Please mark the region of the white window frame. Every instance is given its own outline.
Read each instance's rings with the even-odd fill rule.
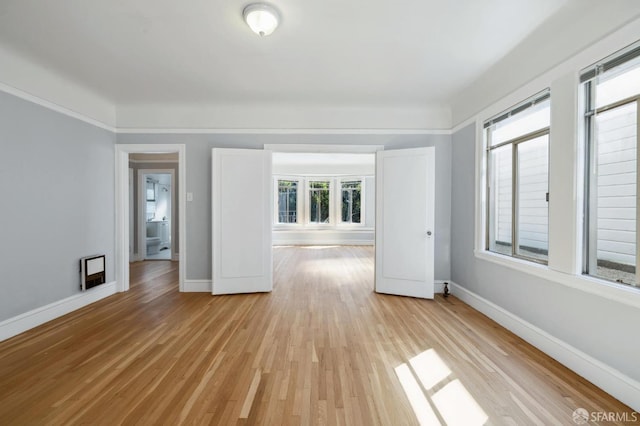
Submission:
[[[274,197],[274,223],[274,227],[279,228],[286,228],[299,227],[303,225],[304,216],[304,208],[301,204],[305,198],[303,192],[305,187],[304,181],[305,180],[298,176],[274,175],[273,179]],[[297,218],[296,223],[283,223],[279,222],[279,180],[293,181],[297,182],[296,212]]]
[[[305,184],[304,209],[305,213],[304,222],[308,229],[313,229],[315,228],[320,229],[335,226],[336,222],[334,209],[336,204],[334,199],[335,189],[335,177],[317,176],[308,176],[304,178]],[[311,182],[329,182],[329,204],[328,208],[329,214],[329,222],[321,223],[311,222],[310,192],[311,188],[310,186]]]
[[[361,228],[366,226],[366,219],[365,215],[366,207],[365,190],[366,180],[364,176],[343,176],[336,179],[336,183],[337,187],[335,196],[336,204],[336,221],[339,227]],[[346,222],[342,221],[342,186],[343,182],[353,182],[355,181],[360,182],[361,188],[360,203],[361,207],[360,214],[360,223]]]
[[[582,274],[583,198],[584,155],[583,114],[583,92],[577,76],[598,63],[621,46],[631,46],[638,41],[637,32],[620,31],[607,36],[602,43],[594,45],[487,106],[468,120],[455,127],[460,130],[473,122],[475,129],[475,146],[474,199],[474,255],[477,260],[486,261],[530,276],[536,277],[628,306],[640,309],[640,292],[638,288]],[[549,265],[542,265],[490,252],[485,250],[486,172],[486,166],[483,123],[531,94],[550,86],[555,91],[551,114],[552,138],[550,148],[550,187],[551,197],[549,217]],[[570,195],[560,202],[552,197],[556,187],[562,188],[562,193]],[[560,181],[557,172],[568,167],[572,170],[571,176],[563,174]],[[555,230],[562,230],[561,237],[552,238]],[[563,139],[564,144],[555,144],[552,139]],[[563,215],[557,216],[558,209],[562,209]]]
[[[516,112],[524,111],[538,103],[545,102],[550,99],[550,88],[546,89],[532,96],[487,120],[482,124],[483,156],[483,175],[482,180],[484,184],[483,193],[486,198],[482,215],[483,233],[483,251],[494,255],[507,257],[544,265],[548,265],[548,253],[547,260],[538,259],[517,253],[518,234],[519,230],[517,226],[518,204],[516,195],[518,182],[517,151],[518,144],[527,142],[542,136],[547,136],[550,143],[551,133],[551,125],[530,132],[524,133],[510,139],[494,145],[490,145],[491,126],[499,120]],[[505,146],[510,146],[512,151],[511,214],[511,255],[490,250],[490,213],[491,207],[490,202],[489,181],[491,170],[489,165],[490,159],[490,151]],[[550,164],[550,154],[548,150],[546,159]],[[547,182],[551,181],[548,176]],[[549,193],[547,187],[547,198]]]
[[[598,63],[581,72],[580,89],[583,93],[582,100],[582,124],[584,128],[582,141],[585,153],[584,158],[583,206],[584,220],[583,227],[582,268],[581,273],[586,277],[628,287],[637,291],[640,286],[640,236],[640,93],[635,93],[605,105],[597,106],[595,96],[597,88],[597,76],[629,61],[635,60],[639,57],[640,41],[603,59]],[[593,235],[597,235],[595,224],[593,218],[593,206],[591,182],[595,156],[592,152],[594,147],[595,118],[597,114],[616,109],[634,103],[636,104],[636,216],[636,261],[636,283],[624,283],[620,281],[613,281],[590,271],[591,267],[597,265],[597,244]]]

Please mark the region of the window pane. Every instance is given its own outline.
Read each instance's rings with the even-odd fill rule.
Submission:
[[[545,198],[548,191],[548,135],[545,135],[516,145],[517,151],[518,166],[517,171],[518,177],[517,188],[518,206],[517,223],[518,235],[517,254],[522,256],[546,261],[548,257],[548,203]]]
[[[595,144],[594,148],[596,173],[592,173],[591,192],[592,201],[590,239],[595,242],[596,247],[590,246],[589,273],[611,280],[632,284],[636,283],[636,175],[637,123],[637,103],[633,102],[607,111],[596,116]]]
[[[599,77],[598,83],[596,87],[596,108],[614,103],[632,96],[640,94],[640,57],[634,59],[608,71]]]
[[[362,184],[361,181],[344,181],[342,184],[342,209],[341,207],[342,214],[341,216],[342,222],[349,223],[361,223],[361,188]]]
[[[329,203],[330,195],[329,193],[330,181],[312,181],[308,183],[310,188],[309,192],[310,212],[310,223],[329,223]]]
[[[297,193],[298,181],[278,180],[278,223],[297,223]]]
[[[351,192],[343,189],[342,194],[342,213],[341,218],[342,222],[350,222],[350,218],[352,201],[351,195],[352,196]]]
[[[512,255],[512,145],[507,145],[490,151],[489,156],[489,169],[490,173],[489,180],[489,250],[505,254]]]
[[[497,123],[492,126],[491,134],[490,147],[516,138],[550,126],[550,100],[546,100],[510,117]]]

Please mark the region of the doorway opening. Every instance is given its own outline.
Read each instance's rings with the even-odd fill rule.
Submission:
[[[186,203],[185,184],[185,145],[123,145],[117,144],[116,150],[116,274],[119,292],[129,290],[130,262],[155,261],[161,260],[172,264],[174,269],[177,262],[180,291],[184,291],[186,255],[184,211]]]
[[[250,149],[212,148],[212,291],[213,295],[265,292],[273,290],[273,238],[274,216],[286,223],[299,215],[301,203],[294,201],[292,186],[299,188],[303,186],[292,179],[274,183],[272,153],[281,151],[266,144],[264,150]],[[434,288],[433,269],[434,240],[433,235],[434,213],[435,147],[425,147],[376,152],[375,237],[375,292],[433,299]],[[312,227],[311,231],[319,231],[332,224],[331,211],[335,211],[333,222],[362,221],[362,216],[354,215],[354,192],[362,192],[352,178],[347,177],[345,186],[340,186],[340,196],[348,201],[344,209],[331,204],[331,187],[337,185],[335,180],[324,180],[319,176],[308,176],[304,186],[307,200],[304,224]],[[273,206],[276,195],[283,200],[283,208]],[[319,153],[331,153],[330,146],[325,145]],[[312,153],[316,152],[307,146],[303,152]],[[284,152],[300,152],[285,148]],[[274,185],[278,185],[278,192],[274,192]]]
[[[273,203],[273,246],[340,246],[363,245],[373,246],[375,242],[375,153],[319,153],[273,152],[272,157]]]
[[[136,168],[138,179],[137,204],[138,208],[137,223],[137,253],[142,260],[168,260],[179,261],[179,253],[172,246],[173,241],[177,241],[175,234],[175,223],[174,216],[177,217],[178,210],[174,208],[175,204],[174,178],[176,169],[144,169]],[[177,167],[177,154],[174,159]]]

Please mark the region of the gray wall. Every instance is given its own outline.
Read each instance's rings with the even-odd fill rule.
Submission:
[[[187,203],[186,215],[187,261],[186,269],[187,279],[211,279],[211,149],[215,147],[228,148],[262,148],[264,144],[327,144],[384,145],[386,149],[436,146],[436,182],[435,279],[446,280],[450,278],[450,238],[451,148],[449,135],[293,135],[263,134],[259,135],[245,134],[168,134],[164,135],[150,134],[117,134],[117,144],[186,144],[186,180],[187,192],[193,192],[193,201]]]
[[[490,301],[569,344],[636,380],[640,380],[640,364],[637,359],[640,352],[640,340],[634,337],[637,333],[638,309],[588,293],[489,262],[474,257],[475,150],[475,128],[473,124],[454,134],[452,140],[452,155],[456,163],[452,169],[451,226],[452,281]]]
[[[106,254],[107,282],[115,280],[114,269],[114,150],[115,134],[0,91],[0,192],[2,199],[0,210],[1,237],[0,252],[0,321],[65,298],[80,292],[79,257],[95,254]]]

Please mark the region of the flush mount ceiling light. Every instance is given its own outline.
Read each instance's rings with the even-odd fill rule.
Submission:
[[[268,36],[276,29],[279,23],[279,13],[272,7],[263,3],[253,3],[244,8],[243,12],[244,20],[255,33],[261,36]]]

